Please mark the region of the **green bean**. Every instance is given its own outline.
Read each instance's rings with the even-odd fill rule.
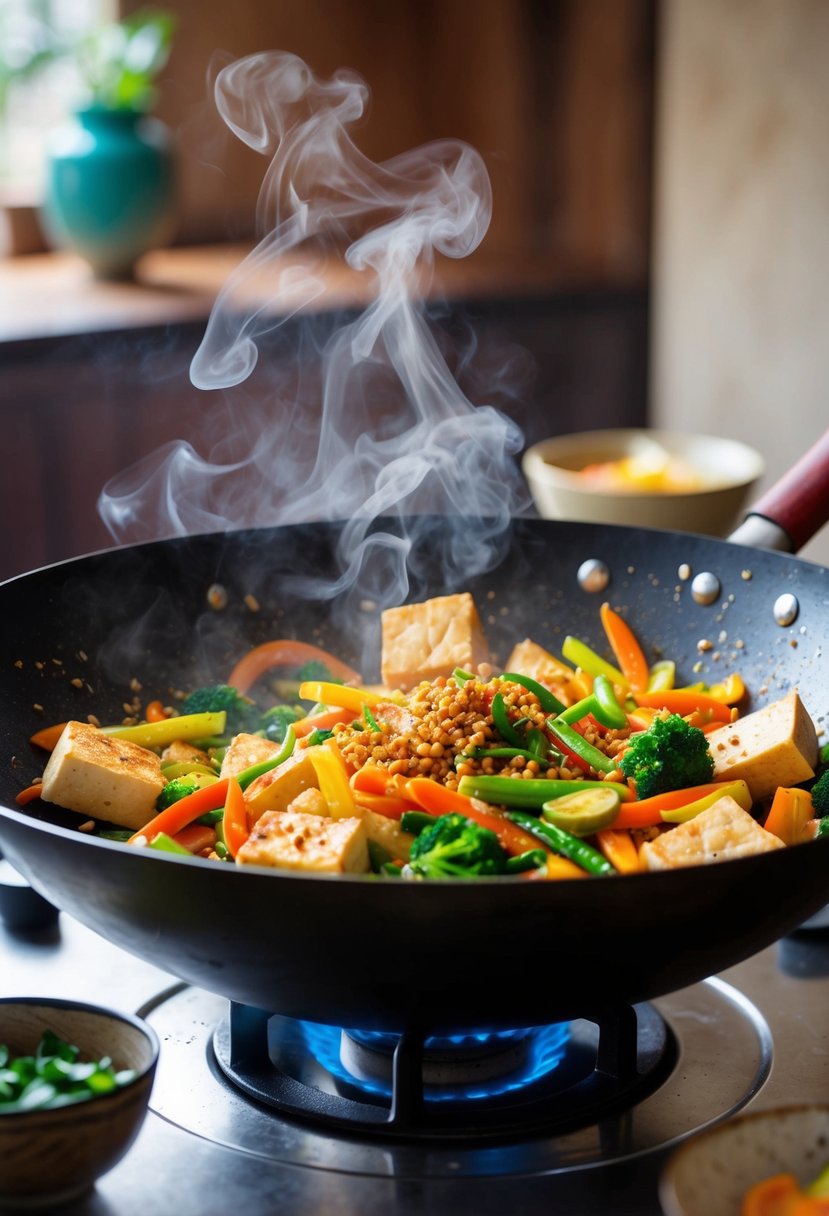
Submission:
[[[572,861],[592,875],[610,875],[618,873],[610,862],[600,853],[590,845],[565,830],[522,811],[508,811],[505,817],[536,836],[556,852]]]

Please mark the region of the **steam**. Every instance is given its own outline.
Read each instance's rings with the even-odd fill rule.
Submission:
[[[328,519],[346,519],[339,546],[340,577],[305,581],[308,596],[337,596],[350,587],[384,605],[403,601],[411,578],[406,563],[414,533],[429,513],[458,517],[458,529],[440,530],[445,581],[455,585],[496,565],[507,542],[510,517],[525,509],[525,492],[514,459],[523,442],[519,428],[491,404],[473,405],[460,389],[436,340],[423,303],[437,254],[462,258],[478,247],[489,225],[492,203],[489,179],[481,157],[463,142],[443,139],[376,165],[359,152],[347,130],[364,116],[369,94],[361,78],[342,70],[323,82],[292,54],[272,52],[250,56],[223,68],[215,83],[216,104],[227,126],[244,142],[270,159],[256,210],[260,243],[226,280],[191,365],[191,382],[201,390],[221,390],[209,457],[201,456],[189,442],[175,441],[113,479],[100,496],[99,511],[116,541]],[[326,255],[344,250],[347,262],[365,283],[368,302],[362,314],[333,325],[324,272]],[[256,393],[240,388],[256,370]],[[262,380],[267,380],[266,406],[262,406]],[[298,317],[305,327],[297,341]]]

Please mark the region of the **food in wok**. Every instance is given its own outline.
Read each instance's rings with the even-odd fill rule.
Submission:
[[[610,659],[569,635],[558,658],[531,639],[518,639],[502,668],[495,666],[473,596],[463,592],[384,612],[380,686],[363,687],[358,673],[335,656],[298,641],[267,642],[245,655],[223,683],[151,702],[118,727],[74,720],[35,734],[34,741],[52,751],[42,776],[17,801],[38,797],[80,814],[80,828],[139,847],[233,864],[312,873],[362,873],[403,880],[497,877],[554,880],[687,867],[774,850],[829,834],[829,757],[796,690],[740,718],[744,684],[736,671],[719,684],[678,686],[672,661],[652,662],[625,617],[605,602],[600,612]]]

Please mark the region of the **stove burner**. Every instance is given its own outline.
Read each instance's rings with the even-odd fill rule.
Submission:
[[[570,1023],[503,1032],[472,1031],[467,1034],[437,1037],[410,1031],[398,1036],[333,1028],[274,1015],[231,1002],[228,1017],[218,1026],[213,1038],[214,1057],[225,1076],[245,1093],[286,1115],[312,1121],[317,1126],[364,1134],[412,1139],[503,1140],[540,1133],[563,1132],[630,1106],[657,1088],[676,1061],[675,1043],[663,1019],[651,1005],[608,1007],[591,1017]]]
[[[542,1028],[460,1034],[428,1037],[424,1044],[422,1071],[426,1101],[462,1099],[469,1101],[485,1099],[499,1093],[528,1086],[534,1078],[550,1072],[560,1060],[569,1035],[569,1024],[555,1024]],[[393,1056],[399,1037],[390,1033],[343,1030],[340,1035],[339,1062],[331,1060],[324,1034],[308,1045],[321,1062],[325,1052],[327,1066],[334,1074],[344,1069],[341,1079],[348,1083],[357,1080],[363,1089],[390,1096],[393,1077]],[[315,1031],[329,1031],[328,1027],[317,1027]]]

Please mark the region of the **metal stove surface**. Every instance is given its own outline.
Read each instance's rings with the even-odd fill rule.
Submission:
[[[219,997],[179,986],[172,976],[123,952],[63,914],[55,929],[16,933],[0,926],[0,985],[3,995],[68,997],[145,1013],[160,1035],[163,1049],[149,1116],[133,1149],[85,1198],[59,1210],[67,1216],[222,1216],[240,1209],[248,1215],[408,1216],[474,1212],[480,1216],[539,1212],[578,1215],[604,1210],[623,1216],[658,1215],[657,1178],[671,1146],[698,1128],[743,1108],[825,1100],[829,1091],[829,929],[810,929],[790,937],[715,979],[653,1002],[676,1037],[679,1048],[675,1065],[663,1085],[628,1112],[562,1136],[501,1145],[381,1144],[326,1134],[257,1110],[233,1090],[209,1062],[211,1034],[226,1005]]]

